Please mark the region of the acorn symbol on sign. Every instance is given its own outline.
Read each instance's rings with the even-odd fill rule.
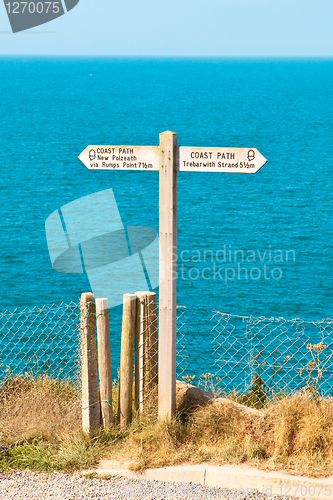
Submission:
[[[89,157],[90,161],[92,161],[96,158],[96,154],[95,150],[91,149],[89,152]]]
[[[255,154],[254,150],[250,149],[247,154],[248,160],[250,161],[254,160],[255,156]]]

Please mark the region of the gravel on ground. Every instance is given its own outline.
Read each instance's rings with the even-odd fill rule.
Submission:
[[[214,500],[218,499],[229,500],[248,500],[252,499],[265,500],[273,498],[254,491],[241,489],[228,490],[221,488],[207,487],[189,483],[175,483],[122,478],[117,476],[108,476],[104,478],[89,478],[76,474],[67,474],[55,472],[48,474],[23,471],[10,473],[0,473],[0,500],[126,500]]]

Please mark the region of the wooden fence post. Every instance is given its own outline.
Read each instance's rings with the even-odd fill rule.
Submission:
[[[96,329],[96,321],[94,297],[93,293],[82,293],[80,306],[81,312],[80,318],[81,340],[82,372],[82,427],[84,432],[90,433],[100,428],[100,407],[98,385],[97,362]]]
[[[140,405],[140,354],[139,350],[140,342],[140,336],[141,314],[141,307],[140,298],[137,291],[136,296],[139,298],[136,302],[136,313],[135,336],[135,357],[134,355],[135,361],[135,408],[138,412]]]
[[[133,294],[123,294],[123,313],[122,324],[121,347],[120,369],[119,386],[119,414],[120,426],[124,427],[131,422],[132,414],[132,400],[133,378],[133,352],[135,332],[136,314],[136,305],[137,297]]]
[[[112,403],[112,385],[111,362],[110,336],[109,317],[108,298],[97,298],[96,301],[97,336],[98,340],[98,360],[99,376],[100,390],[101,412],[103,427],[106,428],[110,426],[113,422]]]
[[[157,335],[157,315],[156,294],[152,292],[147,292],[141,291],[135,293],[138,298],[137,306],[135,345],[135,392],[136,408],[142,412],[144,408],[147,396],[151,394],[153,390],[157,385],[158,348]]]

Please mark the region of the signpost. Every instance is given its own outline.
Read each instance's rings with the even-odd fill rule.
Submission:
[[[79,158],[88,169],[95,170],[128,170],[159,171],[159,232],[160,256],[159,263],[160,269],[159,304],[159,376],[158,411],[160,419],[170,419],[175,412],[176,392],[176,305],[177,249],[177,172],[220,172],[243,173],[256,173],[267,161],[257,149],[206,147],[177,147],[177,134],[168,131],[160,134],[160,146],[109,146],[103,145],[89,146],[80,154]]]

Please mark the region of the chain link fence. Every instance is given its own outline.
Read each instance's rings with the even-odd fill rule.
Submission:
[[[59,419],[69,425],[70,420],[78,418],[80,410],[80,382],[81,378],[80,355],[79,345],[80,333],[79,325],[80,309],[79,304],[73,302],[68,304],[53,305],[20,310],[0,312],[0,425],[6,427],[10,426],[27,427],[38,419],[43,419],[51,425]]]
[[[135,397],[135,407],[142,412],[146,411],[157,410],[158,384],[158,308],[155,294],[149,294],[139,299],[138,307],[139,309],[136,337],[135,342]]]
[[[237,316],[211,310],[177,306],[177,378],[218,394],[226,395],[246,404],[260,408],[270,397],[305,390],[316,396],[333,397],[333,391],[333,321],[329,318],[313,322],[294,319]],[[80,422],[81,415],[80,308],[80,302],[0,312],[0,427],[6,423],[12,425],[16,418],[27,425],[32,416],[44,417],[47,422]],[[137,306],[142,308],[135,341],[138,347],[135,361],[139,369],[135,371],[135,404],[137,408],[147,406],[146,402],[156,407],[157,393],[157,355],[158,307],[155,303]],[[116,355],[112,349],[114,328],[111,333],[111,352]]]
[[[329,397],[333,396],[333,367],[332,363],[333,345],[333,320],[329,318],[314,322],[293,319],[237,316],[215,311],[211,311],[195,308],[177,307],[177,377],[218,394],[227,395],[252,406],[261,407],[269,397],[283,395],[305,389],[312,395]]]

